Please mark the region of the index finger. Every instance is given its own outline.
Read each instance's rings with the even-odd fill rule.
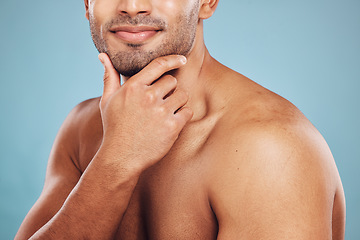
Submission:
[[[170,55],[161,57],[155,59],[151,62],[143,69],[138,73],[131,78],[133,78],[147,85],[149,85],[159,78],[165,73],[172,70],[176,69],[186,64],[187,60],[185,56],[179,55]]]

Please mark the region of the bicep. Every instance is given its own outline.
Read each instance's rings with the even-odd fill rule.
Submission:
[[[236,239],[239,237],[246,239],[331,239],[331,212],[332,210],[322,189],[318,188],[317,194],[315,187],[308,192],[303,190],[290,190],[286,187],[262,182],[260,182],[261,186],[255,184],[248,190],[247,195],[243,201],[229,201],[225,203],[229,209],[227,209],[226,217],[219,220],[219,239]],[[312,191],[314,196],[310,196]],[[228,236],[223,238],[221,236]]]
[[[214,210],[219,222],[219,239],[331,239],[331,219],[334,194],[334,188],[332,183],[331,168],[327,162],[330,155],[320,150],[307,145],[302,145],[290,139],[279,142],[265,137],[252,146],[247,145],[247,150],[244,150],[240,160],[236,160],[240,155],[232,155],[233,159],[224,172],[214,185],[218,189],[213,192],[219,192],[213,198]]]

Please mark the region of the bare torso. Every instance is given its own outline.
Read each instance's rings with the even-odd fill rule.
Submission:
[[[146,170],[141,176],[135,189],[127,210],[121,223],[118,230],[117,239],[216,239],[218,228],[216,218],[211,208],[208,196],[208,172],[211,162],[208,158],[203,156],[202,153],[211,133],[212,127],[208,127],[210,119],[205,122],[194,123],[184,129],[178,140],[169,153],[157,164]],[[98,128],[92,128],[91,135],[84,134],[81,139],[81,145],[78,164],[83,172],[99,147],[102,138],[101,119],[99,115],[95,114],[89,126],[97,122]]]
[[[222,97],[216,106],[210,106],[207,116],[186,126],[168,154],[159,162],[142,173],[128,207],[118,229],[116,238],[129,240],[138,239],[216,239],[219,231],[219,220],[216,212],[213,207],[216,201],[211,199],[212,195],[229,194],[220,192],[214,185],[221,185],[221,178],[217,179],[216,172],[227,171],[222,162],[221,153],[234,150],[228,142],[233,128],[239,129],[243,128],[245,132],[251,131],[252,126],[260,124],[281,124],[286,120],[309,129],[315,129],[298,110],[284,99],[239,75],[231,80],[233,88],[220,88],[215,97]],[[102,129],[100,113],[98,109],[98,99],[89,100],[84,106],[88,117],[80,131],[78,149],[74,149],[79,155],[74,164],[83,172],[95,154],[101,143],[102,135]],[[328,197],[334,199],[333,208],[332,225],[334,239],[343,234],[343,222],[342,203],[343,194],[340,181],[334,168],[334,162],[328,162],[332,185],[332,196]],[[245,179],[239,186],[247,184]],[[239,95],[233,92],[239,90]],[[225,96],[232,96],[227,100]],[[224,86],[229,86],[228,82]]]

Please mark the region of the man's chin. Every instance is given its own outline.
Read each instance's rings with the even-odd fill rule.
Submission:
[[[138,73],[144,68],[152,61],[157,58],[164,56],[171,55],[182,55],[186,56],[191,48],[181,49],[184,51],[179,51],[180,49],[176,49],[176,47],[172,47],[167,45],[163,45],[148,49],[147,46],[138,46],[140,47],[134,45],[130,50],[114,51],[109,50],[107,53],[112,61],[113,65],[117,72],[123,76],[128,77],[134,76]]]
[[[142,69],[136,68],[138,69],[131,69],[127,70],[119,69],[120,70],[116,69],[119,74],[125,77],[131,77],[135,75],[141,71],[143,69],[141,68]]]
[[[140,54],[135,52],[131,52],[123,51],[124,52],[119,52],[114,54],[108,53],[109,56],[113,65],[117,72],[123,76],[128,77],[134,76],[135,75],[143,69],[147,64],[151,62],[153,58],[152,59],[151,54]]]

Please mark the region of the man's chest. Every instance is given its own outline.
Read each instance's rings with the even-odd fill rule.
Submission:
[[[195,166],[186,165],[170,166],[172,159],[163,159],[168,162],[163,162],[147,170],[140,178],[123,219],[118,228],[117,239],[215,239],[217,234],[217,222],[209,203],[203,176],[203,172]]]
[[[206,144],[208,134],[196,134],[196,136],[185,132],[178,140],[168,154],[159,162],[142,173],[120,225],[115,239],[215,239],[218,231],[217,220],[211,208],[208,198],[208,188],[207,184],[209,176],[208,169],[211,168],[210,163],[209,154],[203,154],[204,145]],[[82,141],[79,150],[79,164],[81,169],[84,170],[95,154],[101,142],[101,134],[96,134],[92,141]]]

